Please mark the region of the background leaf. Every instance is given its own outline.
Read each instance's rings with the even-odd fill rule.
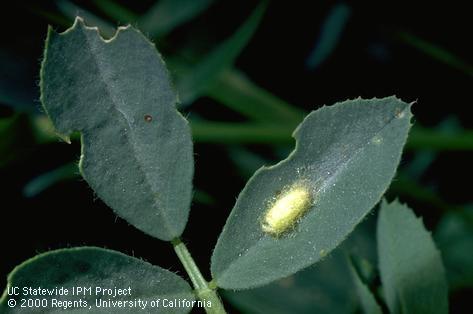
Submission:
[[[56,2],[59,9],[64,15],[68,17],[72,20],[74,20],[76,16],[80,16],[88,25],[94,25],[99,27],[99,31],[102,36],[109,38],[113,36],[116,31],[116,27],[112,24],[106,21],[100,17],[96,15],[85,9],[78,6],[72,2],[67,0],[60,0]]]
[[[362,277],[357,267],[352,258],[350,258],[349,265],[350,263],[350,268],[353,280],[361,306],[363,313],[368,314],[382,314],[382,311],[373,295],[366,284],[362,279]]]
[[[404,31],[400,31],[394,35],[401,41],[417,49],[426,55],[453,68],[455,68],[470,76],[473,76],[473,66],[447,50],[435,44],[421,38],[411,33]]]
[[[375,217],[371,215],[361,223],[357,227],[350,237],[318,263],[293,275],[259,288],[237,291],[222,291],[223,297],[243,312],[267,314],[266,313],[283,314],[287,313],[328,314],[351,314],[356,312],[358,300],[353,283],[350,279],[350,271],[346,256],[352,254],[366,256],[371,261],[376,259],[376,245],[372,235],[375,231]]]
[[[197,1],[193,0],[159,0],[139,19],[138,23],[142,29],[146,31],[153,38],[162,37],[180,25],[188,21],[203,12],[212,4],[214,0],[201,0]]]
[[[66,180],[74,179],[79,176],[79,170],[76,163],[68,163],[48,172],[42,174],[36,177],[25,185],[23,192],[24,196],[29,198],[34,197],[41,193],[53,185],[59,182]]]
[[[218,77],[222,74],[224,70],[233,65],[235,60],[250,40],[261,20],[266,7],[266,1],[258,5],[250,16],[239,28],[235,33],[211,52],[193,68],[188,71],[177,83],[177,87],[181,101],[185,104],[191,103],[209,89],[216,81]]]
[[[303,314],[331,314],[333,313],[344,314],[352,313],[356,307],[356,298],[352,293],[353,287],[349,279],[349,271],[346,263],[345,252],[338,250],[318,264],[308,268],[292,276],[277,281],[268,285],[258,288],[248,290],[236,291],[223,291],[223,297],[243,312],[263,314],[269,313],[278,314],[294,313]]]
[[[328,58],[335,49],[341,37],[345,27],[351,14],[351,9],[346,3],[338,3],[332,7],[325,20],[324,21],[315,45],[306,61],[306,66],[312,70],[316,68]]]
[[[274,166],[258,170],[241,193],[220,236],[212,257],[211,267],[213,276],[219,286],[226,289],[242,289],[258,286],[289,275],[316,262],[336,247],[354,228],[376,203],[389,185],[400,158],[410,124],[410,106],[394,97],[381,99],[365,100],[360,99],[343,102],[330,107],[324,107],[310,114],[294,133],[297,143],[295,151],[285,160]],[[301,185],[308,189],[312,200],[311,208],[290,233],[281,237],[273,237],[263,232],[261,223],[266,211],[278,194],[295,185]]]
[[[72,28],[60,35],[51,30],[49,31],[41,78],[42,102],[58,132],[67,135],[78,129],[82,135],[82,155],[80,165],[83,176],[101,199],[105,201],[120,216],[139,229],[162,240],[170,240],[180,235],[186,224],[191,197],[193,166],[193,156],[190,130],[186,120],[174,109],[177,99],[164,64],[153,45],[137,31],[130,27],[122,28],[112,40],[105,42],[94,29],[86,27],[78,18]]]
[[[112,19],[118,21],[122,23],[135,23],[138,17],[133,11],[122,5],[118,3],[113,0],[93,0],[94,5],[104,14],[105,14]],[[158,1],[161,2],[163,1]]]
[[[185,307],[165,308],[150,308],[150,301],[160,298],[194,300],[193,292],[187,282],[177,275],[160,267],[152,265],[146,262],[115,251],[92,247],[79,247],[81,248],[63,249],[47,252],[30,259],[15,268],[8,276],[9,287],[19,287],[20,291],[25,287],[51,289],[64,287],[69,292],[67,296],[47,295],[38,298],[57,299],[61,301],[76,301],[80,299],[87,302],[87,308],[76,308],[74,313],[110,313],[110,308],[102,308],[95,307],[96,299],[132,301],[136,299],[147,301],[148,306],[143,310],[135,308],[113,308],[113,312],[124,313],[187,313],[191,310]],[[20,299],[35,299],[39,296],[29,295],[8,296],[6,290],[0,301],[0,312],[5,313],[26,313],[24,308],[20,308]],[[130,287],[131,295],[98,297],[95,293],[95,287],[126,289]],[[51,307],[51,303],[45,308],[27,308],[27,313],[55,313],[64,309]],[[92,295],[77,296],[72,295],[72,287],[93,287]],[[13,299],[17,300],[17,306],[11,309],[7,305],[7,299]]]
[[[451,211],[445,214],[437,226],[435,234],[435,239],[441,252],[445,266],[448,280],[452,290],[464,287],[473,287],[473,232],[473,205],[455,211]]]
[[[448,313],[448,290],[441,258],[429,233],[425,229],[422,223],[407,206],[395,201],[389,204],[384,201],[381,206],[381,210],[378,218],[377,239],[378,243],[379,265],[384,294],[388,306],[392,314],[402,313],[431,314]]]
[[[221,73],[214,84],[208,89],[208,96],[218,101],[223,105],[255,121],[281,126],[281,123],[289,124],[291,129],[302,121],[305,114],[301,109],[288,103],[272,94],[249,80],[244,74],[234,69],[233,70],[227,69]]]

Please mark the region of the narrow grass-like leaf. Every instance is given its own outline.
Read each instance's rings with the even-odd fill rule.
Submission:
[[[274,133],[278,134],[277,139],[278,143],[291,141],[288,129],[292,129],[299,123],[304,112],[292,104],[286,102],[267,91],[256,85],[243,75],[234,70],[226,70],[206,94],[239,113],[258,122],[281,123],[274,129]],[[429,129],[416,125],[411,132],[407,144],[407,148],[416,150],[423,149],[435,151],[473,151],[473,131],[469,129],[458,131],[454,133],[437,130]],[[231,137],[232,142],[239,143],[270,143],[274,137],[268,137],[268,141],[258,135],[255,140],[245,132],[241,138],[236,135]],[[218,131],[212,134],[205,135],[205,141],[220,142],[223,135]],[[233,133],[238,133],[239,125],[227,125],[224,130]],[[260,131],[256,126],[255,133]],[[262,124],[261,128],[269,128]],[[285,132],[281,132],[281,128],[285,129]],[[201,138],[195,138],[197,142]]]
[[[408,143],[408,147],[415,149],[426,149],[436,151],[454,151],[456,150],[473,151],[473,130],[469,129],[464,130],[454,133],[455,134],[442,131],[439,131],[421,127],[415,127]]]
[[[278,120],[281,124],[259,123],[248,122],[242,123],[228,123],[197,120],[191,121],[192,134],[195,142],[230,144],[265,144],[269,145],[276,144],[291,144],[294,140],[290,137],[292,123],[287,121],[282,125],[283,120]],[[409,138],[405,148],[410,150],[451,151],[469,151],[473,150],[473,131],[468,129],[452,134],[436,130],[426,130],[425,128],[415,125],[409,133]],[[43,121],[41,116],[34,121],[37,127],[41,142],[46,143],[52,142],[56,140],[56,136],[49,129],[49,125]],[[296,109],[294,117],[300,116]],[[72,136],[71,139],[79,139]]]
[[[291,130],[283,126],[253,123],[237,123],[217,122],[201,120],[195,120],[191,122],[193,137],[196,141],[207,143],[218,143],[225,144],[238,143],[243,144],[256,143],[279,144],[289,144],[293,142],[293,140],[290,136]]]
[[[316,262],[340,244],[378,201],[387,188],[397,167],[410,125],[410,105],[392,97],[381,99],[364,100],[359,99],[342,102],[330,107],[324,107],[308,115],[294,133],[297,143],[296,148],[287,159],[272,167],[264,167],[257,171],[241,193],[220,236],[212,257],[211,270],[214,278],[220,287],[228,289],[243,289],[258,286],[289,275]]]
[[[84,177],[100,198],[120,216],[139,229],[162,240],[170,240],[182,233],[187,220],[191,197],[193,169],[193,156],[190,129],[187,122],[175,109],[177,97],[173,89],[164,63],[154,47],[141,33],[130,27],[122,28],[110,41],[104,41],[98,34],[97,29],[86,27],[79,17],[71,29],[60,35],[49,29],[41,75],[41,100],[58,133],[68,135],[74,131],[81,131],[82,151],[80,168]]]
[[[178,26],[190,20],[204,11],[212,4],[214,0],[159,0],[139,19],[138,23],[142,29],[146,31],[152,38],[163,37]]]
[[[309,69],[314,69],[326,60],[335,49],[339,41],[346,24],[351,14],[351,9],[346,3],[339,3],[334,5],[328,14],[321,27],[320,33],[318,37],[315,45],[306,61],[306,64]]]
[[[422,176],[429,168],[435,160],[436,160],[437,156],[436,152],[429,150],[420,150],[414,154],[413,158],[404,167],[404,172],[410,177],[418,181],[420,180]],[[441,134],[448,134],[452,135],[461,134],[463,130],[461,124],[456,116],[448,116],[433,129]]]
[[[74,161],[63,165],[57,168],[42,174],[36,177],[30,181],[24,186],[23,191],[23,195],[28,198],[34,197],[41,193],[53,185],[62,181],[77,178],[79,175],[79,170],[77,165]]]
[[[420,184],[414,180],[410,178],[401,172],[397,176],[395,181],[393,181],[389,191],[397,195],[402,196],[406,196],[421,202],[432,205],[444,211],[454,211],[461,210],[461,207],[447,202],[437,193],[433,189]]]
[[[160,267],[152,265],[144,261],[115,251],[92,247],[77,248],[56,250],[39,255],[26,261],[14,269],[8,276],[8,288],[17,288],[18,295],[8,295],[6,290],[0,300],[0,312],[5,314],[24,313],[58,313],[68,310],[77,313],[189,313],[192,307],[174,307],[152,306],[150,302],[162,299],[172,300],[176,299],[192,301],[194,297],[191,289],[187,282],[177,275]],[[41,306],[22,307],[21,305],[35,304],[35,299],[41,301]],[[67,295],[62,295],[54,292],[61,289],[67,289]],[[108,301],[116,302],[114,307],[106,306]],[[26,295],[24,288],[28,292],[30,288],[37,292]],[[83,290],[79,293],[78,287],[91,290]],[[119,288],[122,294],[117,294]]]
[[[190,103],[203,94],[211,85],[215,83],[219,75],[230,66],[231,66],[243,49],[248,43],[260,22],[268,2],[264,1],[258,5],[254,11],[246,21],[239,28],[233,35],[222,43],[210,53],[185,75],[178,81],[177,86],[180,98],[183,104]]]
[[[246,179],[250,178],[256,170],[265,165],[270,163],[264,158],[258,154],[251,151],[241,146],[236,145],[228,147],[228,156],[233,163],[236,168],[241,176]]]
[[[128,23],[135,22],[139,16],[126,7],[112,0],[93,0],[93,3],[105,14],[112,19],[119,22],[124,23]]]
[[[51,8],[47,8],[43,6],[41,2],[29,2],[31,3],[25,4],[24,8],[33,14],[53,24],[58,26],[69,27],[70,25],[70,20],[66,17],[64,12],[57,12],[57,10],[51,10]]]
[[[60,0],[56,2],[60,11],[70,19],[73,20],[79,15],[88,25],[95,25],[99,27],[100,34],[108,38],[112,37],[116,33],[116,28],[110,23],[99,17],[87,10],[83,8],[78,6],[72,2],[67,0]]]
[[[218,77],[216,81],[208,90],[206,94],[217,101],[235,111],[255,121],[279,125],[281,123],[295,125],[301,122],[304,116],[304,112],[296,107],[291,105],[264,89],[255,84],[238,71],[234,69],[227,69]]]
[[[349,263],[352,276],[354,283],[360,302],[363,313],[368,314],[382,314],[382,311],[376,300],[371,292],[368,287],[362,279],[358,269],[357,268],[352,259],[350,259]]]
[[[387,304],[392,314],[402,313],[407,314],[439,314],[448,313],[448,291],[443,264],[439,252],[436,248],[429,232],[425,230],[421,220],[406,206],[396,201],[389,204],[383,201],[378,219],[377,236],[379,260],[379,265],[384,294]]]
[[[411,46],[417,49],[426,55],[451,67],[461,71],[470,76],[473,76],[473,66],[467,62],[463,60],[449,51],[435,44],[414,35],[408,32],[401,31],[395,34],[398,39]]]

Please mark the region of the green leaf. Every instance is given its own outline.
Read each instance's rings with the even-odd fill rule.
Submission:
[[[265,313],[284,314],[288,313],[327,314],[354,314],[357,307],[357,298],[354,287],[350,279],[350,272],[346,257],[349,252],[375,259],[376,253],[376,245],[372,235],[375,230],[374,215],[370,215],[358,225],[352,235],[338,247],[318,263],[291,276],[258,288],[239,291],[222,291],[223,297],[242,312],[267,314]]]
[[[82,8],[78,6],[72,2],[67,0],[60,0],[56,2],[56,3],[60,11],[72,21],[79,15],[88,25],[98,25],[100,34],[108,38],[112,37],[116,32],[115,26],[101,18],[102,17],[97,16],[89,11]]]
[[[467,129],[453,134],[446,132],[416,126],[413,131],[413,135],[408,142],[408,147],[416,149],[426,149],[436,151],[442,150],[443,151],[454,151],[456,150],[473,151],[473,130]]]
[[[84,177],[99,197],[120,216],[139,229],[162,240],[170,240],[180,235],[185,227],[190,206],[193,170],[193,153],[190,129],[188,123],[175,109],[177,97],[173,89],[164,63],[152,44],[140,33],[131,27],[120,28],[112,40],[104,41],[98,34],[97,29],[86,27],[79,17],[71,28],[61,35],[49,30],[41,73],[41,100],[57,131],[67,136],[74,131],[81,131],[82,151],[80,169]]]
[[[63,165],[59,167],[48,172],[42,174],[36,177],[30,181],[24,186],[23,191],[23,195],[28,198],[34,197],[41,193],[53,185],[59,182],[66,180],[74,179],[79,176],[79,170],[75,162],[71,162]]]
[[[336,47],[351,14],[351,9],[346,3],[338,3],[332,8],[324,21],[319,34],[316,45],[315,45],[306,61],[306,64],[308,68],[313,70],[321,64],[332,54]]]
[[[411,313],[424,314],[448,313],[447,284],[440,254],[436,248],[429,232],[425,230],[421,220],[406,206],[396,201],[389,204],[383,201],[378,219],[377,235],[380,273],[386,302],[392,314],[402,313],[406,314]]]
[[[337,249],[328,257],[315,266],[306,269],[292,276],[277,281],[265,286],[253,289],[238,291],[223,291],[223,297],[242,312],[264,314],[268,313],[277,314],[295,313],[302,314],[331,314],[335,313],[340,314],[346,314],[353,313],[356,307],[356,299],[352,292],[354,287],[348,279],[350,274],[345,259],[345,252]]]
[[[113,20],[118,21],[122,23],[128,23],[135,22],[138,17],[136,14],[126,7],[112,0],[93,0],[94,5],[110,18]]]
[[[274,124],[269,126],[260,124],[252,126],[248,130],[246,124],[228,124],[222,127],[223,134],[219,129],[202,137],[204,142],[223,142],[227,132],[231,134],[231,141],[235,143],[289,143],[291,139],[289,130],[299,123],[304,113],[293,104],[288,103],[256,85],[238,71],[226,69],[218,78],[215,84],[210,87],[206,94],[237,112],[255,121]],[[473,130],[468,129],[455,131],[429,129],[416,125],[411,131],[406,149],[440,151],[444,150],[451,151],[473,151]],[[263,132],[277,135],[266,138],[259,135]],[[250,135],[250,130],[256,134],[254,138]],[[241,128],[243,136],[237,136]],[[195,141],[202,140],[196,136]],[[201,135],[199,129],[196,135]],[[272,127],[273,131],[268,130]]]
[[[293,143],[293,140],[290,136],[291,130],[283,126],[272,125],[268,124],[250,123],[212,122],[214,121],[198,120],[191,120],[192,133],[195,141],[207,143],[218,143],[223,144],[240,143],[253,143],[284,144]]]
[[[255,31],[261,20],[267,4],[265,1],[256,7],[251,15],[239,28],[233,35],[222,43],[210,53],[185,75],[178,81],[177,86],[180,98],[184,104],[189,104],[204,93],[216,82],[218,77],[229,67],[233,64],[235,60],[248,43]]]
[[[430,187],[422,185],[401,172],[396,176],[396,180],[392,184],[390,188],[390,192],[395,195],[406,196],[420,202],[434,206],[444,211],[455,211],[461,209],[461,207],[451,204],[442,199],[441,196]]]
[[[473,66],[459,57],[455,55],[449,51],[435,44],[414,35],[408,32],[402,31],[395,34],[398,39],[411,46],[417,49],[426,55],[453,68],[457,69],[470,76],[473,76]]]
[[[8,288],[19,287],[19,295],[8,295],[6,290],[0,301],[0,313],[57,313],[64,310],[55,299],[64,303],[70,302],[69,309],[77,313],[189,313],[192,307],[176,307],[172,308],[152,307],[151,302],[158,299],[165,299],[172,300],[176,299],[193,301],[194,297],[191,289],[187,282],[177,275],[160,267],[152,265],[144,261],[115,251],[92,247],[77,248],[56,250],[39,255],[26,261],[14,269],[8,276]],[[21,299],[31,300],[38,299],[44,299],[48,302],[45,307],[21,308]],[[128,301],[123,307],[103,308],[97,306],[96,302],[109,300],[116,301]],[[47,289],[54,294],[36,295],[27,295],[23,292],[23,288],[42,289]],[[90,293],[78,294],[73,295],[73,289],[78,287],[91,288]],[[57,289],[63,288],[68,290],[68,295],[58,295],[53,292]],[[16,301],[16,307],[9,308],[7,301],[12,299]],[[103,295],[97,288],[104,289],[110,289],[111,295],[107,294]],[[113,295],[115,288],[122,290],[122,295]],[[141,303],[136,302],[141,299]]]
[[[210,97],[231,109],[255,121],[273,124],[279,127],[283,121],[285,125],[289,124],[291,128],[301,122],[305,114],[303,111],[279,98],[268,91],[256,85],[243,74],[235,69],[227,69],[218,77],[216,81],[208,90],[206,94]],[[290,138],[290,133],[287,133],[286,137]]]
[[[358,296],[364,313],[367,314],[382,314],[382,311],[377,302],[366,283],[362,279],[360,272],[352,258],[350,258],[349,263],[352,276]]]
[[[216,122],[199,119],[191,120],[191,125],[194,142],[228,144],[265,144],[269,145],[280,144],[290,144],[294,142],[290,135],[293,129],[290,128],[293,123],[276,118],[272,121],[279,121],[279,124],[246,122],[242,123],[222,122]],[[453,134],[446,134],[440,131],[435,130],[426,132],[422,127],[414,126],[410,131],[406,149],[415,150],[425,150],[438,151],[442,150],[455,151],[469,151],[473,150],[473,134],[472,130],[465,130],[461,132]],[[46,143],[55,142],[57,139],[49,129],[49,125],[40,117],[32,121],[36,124],[36,131],[41,142]],[[284,121],[284,125],[280,124]],[[70,139],[74,139],[73,135]]]
[[[251,177],[256,170],[265,165],[271,163],[268,160],[244,147],[236,145],[227,147],[228,157],[233,163],[237,170],[238,174],[240,174],[242,178],[247,179]]]
[[[473,222],[473,205],[446,213],[442,218],[437,226],[435,234],[435,239],[442,254],[445,265],[447,276],[451,289],[457,289],[467,287],[473,287]]]
[[[243,289],[262,285],[294,273],[316,262],[340,244],[378,201],[388,186],[397,167],[410,124],[410,105],[392,97],[381,99],[364,100],[359,99],[342,102],[330,107],[324,107],[308,115],[294,133],[297,143],[296,148],[287,159],[274,166],[259,169],[241,192],[220,236],[212,257],[211,269],[218,286],[228,289]],[[282,210],[288,216],[268,215],[269,208]]]
[[[139,26],[148,33],[151,38],[163,37],[180,25],[187,22],[207,9],[212,4],[214,0],[158,0],[138,21]]]

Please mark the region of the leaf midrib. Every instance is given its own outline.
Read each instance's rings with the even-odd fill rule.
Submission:
[[[385,124],[376,131],[373,134],[365,143],[360,145],[350,157],[343,162],[343,161],[336,164],[336,170],[333,171],[331,176],[327,176],[326,179],[322,183],[320,190],[322,190],[334,180],[338,175],[345,167],[339,166],[342,164],[347,165],[358,155],[360,151],[364,150],[367,146],[371,144],[371,140],[378,135],[397,118],[395,113]],[[241,260],[250,253],[261,240],[256,241],[254,246],[253,245],[242,253],[243,254],[229,264],[222,273],[224,273],[231,269],[237,260]],[[290,161],[298,153],[299,149],[299,139],[296,139],[295,151],[289,155],[289,157],[280,162],[273,166],[268,167],[273,169],[278,166],[283,162],[285,163]],[[410,106],[408,104],[399,114],[405,113],[409,110]],[[342,103],[338,103],[331,107],[336,107],[342,105]],[[305,267],[311,264],[313,262],[309,262]],[[364,215],[359,219],[363,219]],[[385,193],[381,193],[381,196]],[[344,240],[337,242],[339,243]],[[406,135],[407,138],[407,132]]]
[[[119,104],[124,102],[119,98],[114,97],[113,88],[102,74],[102,63],[100,58],[97,54],[93,53],[97,47],[90,41],[85,31],[94,31],[94,28],[89,28],[83,24],[84,29],[80,28],[80,33],[85,37],[85,41],[89,48],[88,50],[96,66],[99,76],[105,87],[105,91],[111,101],[113,112],[124,119],[129,128],[129,132],[125,132],[123,136],[124,136],[131,147],[133,152],[132,156],[135,160],[138,167],[145,180],[146,185],[151,192],[150,194],[153,201],[153,207],[159,212],[160,212],[163,219],[163,224],[165,227],[168,234],[172,235],[174,230],[169,223],[169,220],[164,209],[160,209],[154,196],[155,193],[152,185],[150,181],[152,180],[144,169],[145,165],[143,165],[138,153],[139,150],[135,143],[134,131],[129,117],[120,109]],[[98,33],[96,34],[99,38],[98,42],[102,44],[106,47],[109,44],[113,44],[114,40],[118,37],[120,30],[118,28],[117,33],[113,38],[115,39],[105,42]]]

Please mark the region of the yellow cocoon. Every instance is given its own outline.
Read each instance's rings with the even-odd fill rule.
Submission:
[[[265,232],[275,236],[278,236],[290,229],[298,220],[311,206],[311,194],[306,188],[299,186],[295,186],[279,197],[272,204],[265,214],[262,224],[262,230]]]

